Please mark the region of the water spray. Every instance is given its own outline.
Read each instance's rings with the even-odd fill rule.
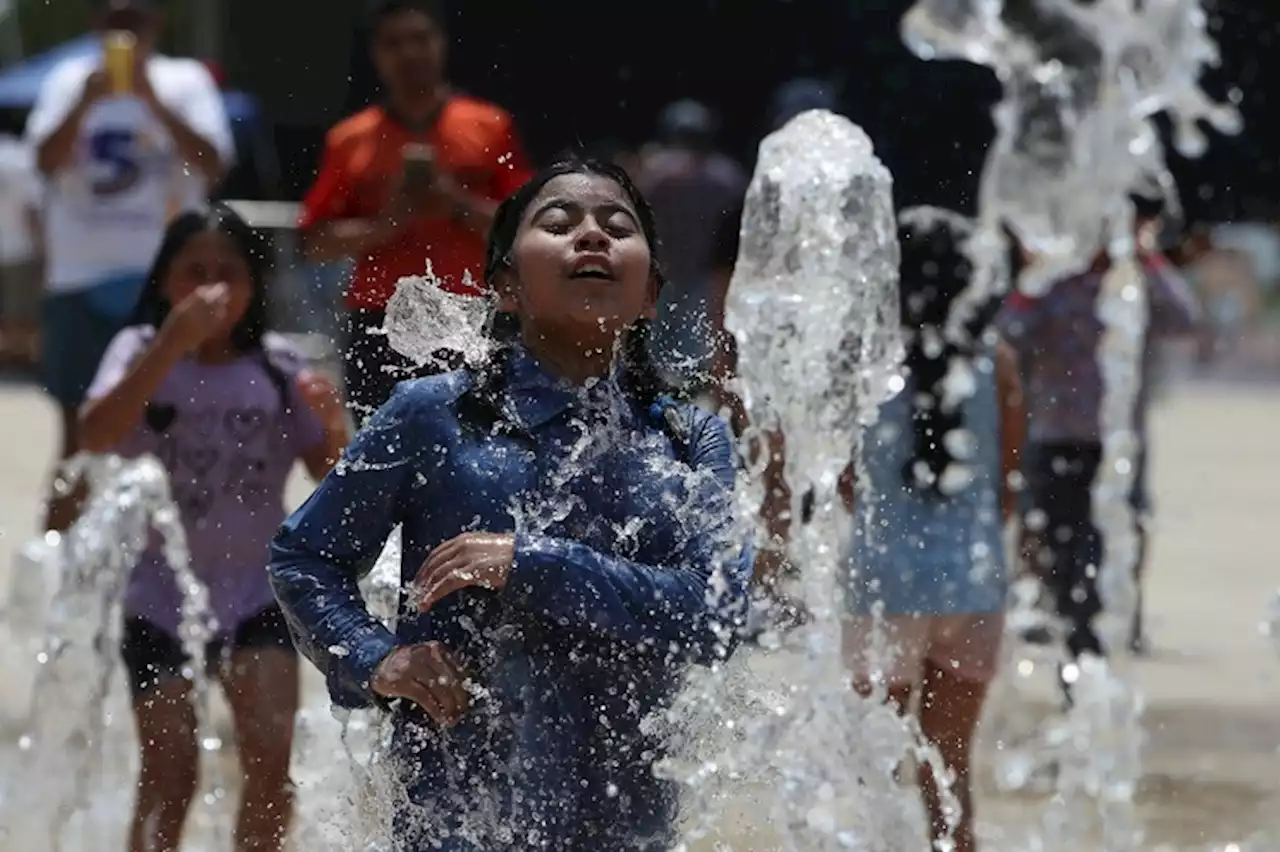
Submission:
[[[1104,0],[1088,4],[1067,0],[918,0],[902,21],[903,41],[923,59],[962,59],[991,68],[1005,88],[993,115],[997,132],[982,173],[977,230],[987,235],[970,247],[980,286],[1004,250],[998,235],[1007,226],[1034,259],[1015,284],[1033,298],[1066,276],[1083,271],[1104,251],[1111,261],[1098,293],[1096,311],[1104,329],[1097,355],[1104,386],[1099,427],[1103,443],[1102,461],[1092,491],[1094,522],[1107,544],[1097,583],[1104,607],[1096,626],[1107,648],[1119,647],[1136,603],[1134,571],[1139,553],[1130,499],[1140,450],[1135,417],[1147,323],[1146,282],[1135,245],[1131,193],[1160,194],[1174,210],[1178,200],[1154,117],[1163,113],[1173,121],[1175,147],[1185,156],[1199,156],[1207,145],[1202,123],[1226,134],[1240,131],[1242,121],[1233,105],[1213,102],[1198,85],[1204,67],[1218,65],[1219,55],[1199,0]],[[1142,840],[1131,803],[1139,772],[1141,698],[1112,673],[1106,661],[1086,658],[1067,669],[1075,701],[1066,721],[1049,733],[1048,751],[1058,762],[1058,799],[1046,818],[1046,832],[1081,829],[1077,819],[1100,813],[1102,849],[1135,850]]]

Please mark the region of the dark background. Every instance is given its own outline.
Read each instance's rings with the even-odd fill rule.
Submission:
[[[553,3],[516,3],[509,0],[444,0],[451,38],[451,74],[457,86],[512,110],[533,159],[544,162],[565,147],[611,140],[637,147],[650,136],[660,107],[680,97],[698,97],[721,112],[723,146],[750,165],[764,125],[768,99],[776,85],[799,74],[824,77],[837,83],[845,113],[866,129],[895,176],[901,203],[937,203],[972,212],[972,198],[992,128],[987,114],[1000,91],[990,71],[958,62],[922,62],[902,47],[897,24],[910,4],[904,0],[658,0],[618,4],[565,0]],[[218,33],[205,37],[191,0],[170,0],[174,50],[218,59],[233,85],[261,96],[281,159],[285,197],[298,198],[310,184],[325,128],[378,97],[368,60],[362,12],[366,0],[219,0]],[[1214,138],[1203,160],[1173,163],[1191,220],[1280,219],[1280,124],[1272,115],[1280,104],[1279,0],[1210,0],[1211,21],[1224,55],[1223,67],[1210,75],[1209,90],[1221,98],[1231,85],[1241,88],[1246,131],[1238,138]],[[64,28],[84,27],[87,13],[72,13],[73,0],[60,0],[57,19]],[[34,26],[50,9],[40,0],[19,0]]]
[[[900,203],[941,203],[970,213],[986,146],[993,133],[988,114],[1000,91],[991,71],[961,62],[923,62],[905,50],[898,33],[899,20],[910,4],[899,0],[661,0],[617,6],[571,0],[550,4],[516,4],[501,0],[468,0],[452,4],[448,24],[452,41],[451,74],[457,86],[505,106],[514,113],[533,158],[544,161],[566,146],[616,139],[634,147],[650,136],[657,112],[668,102],[684,96],[700,98],[721,112],[723,145],[750,165],[765,124],[768,99],[775,86],[797,75],[821,76],[836,82],[845,113],[868,131],[895,177]],[[1280,218],[1280,128],[1273,114],[1280,103],[1280,63],[1275,50],[1280,32],[1280,2],[1233,0],[1210,5],[1211,25],[1223,51],[1223,65],[1208,75],[1207,87],[1217,98],[1238,86],[1247,130],[1236,138],[1213,137],[1206,157],[1194,162],[1173,158],[1189,219]],[[361,33],[351,51],[351,84],[345,106],[350,112],[377,96]]]

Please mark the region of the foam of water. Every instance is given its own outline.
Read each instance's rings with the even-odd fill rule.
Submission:
[[[1233,105],[1214,103],[1198,86],[1201,71],[1219,61],[1200,0],[1006,0],[918,0],[901,22],[905,42],[923,59],[959,58],[992,68],[1004,87],[1003,97],[993,113],[996,132],[981,179],[978,231],[988,236],[971,248],[980,289],[998,277],[988,273],[1004,250],[997,236],[1005,225],[1036,258],[1016,283],[1025,292],[1037,296],[1065,275],[1082,270],[1104,249],[1114,259],[1097,296],[1097,313],[1105,329],[1097,354],[1105,389],[1100,419],[1104,456],[1093,488],[1094,520],[1107,543],[1098,583],[1105,609],[1096,626],[1108,648],[1120,647],[1137,597],[1132,572],[1138,555],[1129,497],[1135,473],[1138,443],[1133,416],[1139,385],[1147,316],[1144,276],[1134,258],[1132,193],[1161,193],[1175,210],[1178,201],[1154,117],[1163,112],[1173,121],[1175,145],[1182,154],[1196,157],[1207,145],[1201,122],[1227,133],[1238,132],[1241,120]],[[1088,833],[1097,821],[1105,850],[1135,849],[1142,842],[1131,796],[1140,774],[1141,698],[1100,660],[1084,659],[1066,669],[1075,700],[1071,712],[1044,731],[1034,755],[1057,776],[1057,794],[1034,846],[1041,848],[1050,838],[1069,847],[1095,842]],[[1016,765],[1002,772],[1005,781],[1030,780],[1037,773],[1025,750],[1015,750]],[[1035,665],[1025,658],[1017,664],[1029,672]]]

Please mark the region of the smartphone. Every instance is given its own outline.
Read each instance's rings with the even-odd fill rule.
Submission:
[[[402,152],[402,178],[404,189],[408,192],[418,192],[430,186],[435,181],[435,158],[433,149],[429,146],[423,145],[407,145]]]

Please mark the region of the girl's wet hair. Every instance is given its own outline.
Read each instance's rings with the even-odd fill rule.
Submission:
[[[651,272],[661,286],[664,280],[660,260],[660,247],[654,215],[651,207],[623,168],[613,163],[570,155],[544,168],[498,206],[490,232],[486,253],[484,279],[493,288],[500,273],[514,268],[513,250],[527,209],[546,184],[559,177],[570,175],[592,175],[610,180],[618,186],[631,204],[650,251]],[[501,397],[514,342],[520,337],[519,317],[513,313],[495,313],[489,332],[497,344],[495,351],[484,365],[474,369],[472,388],[459,399],[462,420],[491,426],[501,418]],[[649,322],[641,319],[626,330],[623,344],[624,378],[627,390],[647,408],[653,405],[659,396],[671,391],[652,363],[649,353]]]
[[[953,303],[968,285],[973,269],[955,233],[949,227],[899,227],[901,251],[900,295],[901,322],[908,336],[905,364],[914,384],[911,417],[913,428],[913,451],[902,472],[908,485],[938,494],[942,473],[955,461],[943,441],[948,433],[964,427],[963,403],[946,410],[942,404],[947,374],[954,359],[972,360],[983,344],[984,337],[1003,300],[996,296],[977,306],[955,340],[946,339],[945,328]],[[917,472],[922,463],[928,475],[922,479]]]
[[[248,265],[252,287],[252,295],[245,313],[231,331],[230,340],[235,351],[259,357],[263,368],[286,402],[289,397],[286,373],[272,361],[262,342],[269,321],[268,284],[270,266],[266,243],[234,210],[222,203],[212,203],[203,209],[183,212],[169,224],[148,274],[130,324],[160,329],[173,307],[164,296],[164,283],[177,257],[192,239],[201,234],[215,232],[227,237]]]

